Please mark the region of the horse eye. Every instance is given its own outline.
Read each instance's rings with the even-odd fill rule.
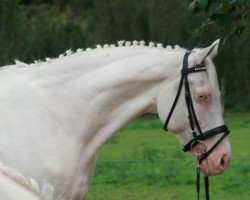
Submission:
[[[203,101],[207,100],[207,96],[205,95],[199,95],[198,98],[199,100]]]
[[[203,95],[199,95],[199,99],[202,100],[206,99],[205,98],[205,96]]]

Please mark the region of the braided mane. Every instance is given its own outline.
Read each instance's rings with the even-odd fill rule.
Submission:
[[[129,41],[122,40],[117,42],[117,45],[113,44],[106,44],[102,45],[98,44],[94,47],[96,48],[87,48],[84,50],[80,48],[78,49],[74,52],[72,50],[68,50],[64,53],[60,54],[58,58],[45,58],[45,61],[37,60],[33,61],[35,62],[30,65],[34,65],[39,66],[45,63],[52,63],[55,61],[56,61],[67,58],[71,56],[82,54],[80,55],[85,54],[100,50],[128,47],[133,48],[143,48],[160,49],[171,50],[171,51],[175,50],[180,51],[186,51],[186,49],[184,48],[182,48],[178,45],[173,46],[169,45],[168,44],[165,48],[162,43],[159,43],[149,42],[147,45],[145,41],[139,41],[141,42],[134,40],[133,42]],[[18,60],[15,60],[15,66],[20,67],[24,67],[29,65],[25,63]]]

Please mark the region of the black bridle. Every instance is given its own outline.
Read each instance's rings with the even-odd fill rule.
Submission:
[[[203,65],[199,65],[194,67],[188,68],[188,59],[191,52],[189,51],[185,53],[183,60],[183,64],[181,72],[181,77],[180,82],[176,96],[170,111],[166,119],[164,126],[164,130],[167,131],[167,127],[174,110],[177,104],[184,83],[185,91],[185,99],[188,112],[188,117],[191,130],[193,137],[193,139],[188,142],[183,148],[183,152],[192,151],[196,155],[198,160],[197,173],[197,179],[196,183],[197,187],[198,199],[200,198],[200,186],[199,182],[200,176],[200,164],[221,142],[229,133],[229,131],[226,125],[222,125],[214,128],[205,132],[202,132],[195,111],[190,90],[188,79],[188,74],[193,73],[199,72],[206,71],[206,67]],[[207,152],[205,143],[203,141],[216,135],[222,133],[224,134],[219,139]],[[206,199],[209,200],[208,177],[205,177],[205,185]],[[201,153],[195,153],[194,147],[198,144],[202,145],[204,149]]]

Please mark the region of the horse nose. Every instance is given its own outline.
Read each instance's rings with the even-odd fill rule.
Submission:
[[[224,173],[227,169],[230,164],[231,160],[231,154],[228,154],[226,153],[221,156],[215,156],[217,157],[210,156],[206,159],[201,162],[201,166],[203,173],[207,176],[211,176],[220,175]]]

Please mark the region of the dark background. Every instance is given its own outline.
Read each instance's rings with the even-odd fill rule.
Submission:
[[[69,49],[74,50],[78,48],[95,47],[96,44],[115,43],[119,40],[144,40],[147,42],[160,42],[166,45],[173,45],[177,44],[183,47],[189,48],[198,47],[205,47],[209,45],[218,38],[222,38],[219,54],[215,60],[219,77],[219,81],[223,91],[225,106],[240,111],[250,109],[250,75],[249,58],[250,54],[249,43],[249,16],[246,5],[250,3],[245,0],[237,0],[233,1],[225,0],[133,0],[0,0],[0,66],[14,63],[15,59],[30,63],[38,59],[42,60],[46,57],[56,57],[61,53]]]

